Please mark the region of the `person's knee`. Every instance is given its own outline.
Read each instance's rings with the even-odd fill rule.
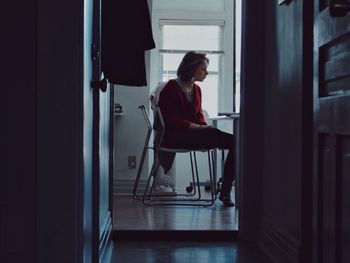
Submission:
[[[208,135],[213,136],[220,136],[222,133],[222,131],[216,128],[212,127],[210,128],[208,128],[207,131]]]

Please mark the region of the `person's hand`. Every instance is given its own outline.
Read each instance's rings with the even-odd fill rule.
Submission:
[[[204,129],[211,128],[213,127],[210,125],[200,125],[200,129]]]
[[[212,126],[210,125],[204,124],[200,125],[202,124],[191,123],[188,127],[190,129],[203,129],[212,128]]]

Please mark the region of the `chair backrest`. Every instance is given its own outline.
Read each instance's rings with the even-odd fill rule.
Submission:
[[[160,151],[159,150],[163,136],[164,132],[164,123],[159,107],[157,106],[153,109],[154,113],[154,118],[153,125],[152,125],[148,114],[144,106],[145,105],[140,105],[138,108],[142,111],[144,119],[146,123],[148,129],[146,137],[145,147],[148,147],[149,140],[153,129],[153,149],[154,149],[156,153]]]
[[[168,82],[169,81],[165,81],[163,82],[159,82],[155,89],[152,91],[150,96],[151,108],[153,112],[153,127],[154,133],[153,142],[156,153],[158,148],[158,151],[162,141],[162,140],[165,128],[165,124],[159,107],[158,105],[160,94],[161,92]]]
[[[157,105],[158,107],[158,105],[160,94],[162,90],[168,82],[169,81],[165,81],[163,82],[159,82],[157,86],[152,92],[150,97],[151,105],[152,110],[154,110]]]
[[[159,133],[159,132],[163,133],[164,131],[165,126],[163,118],[159,107],[158,104],[161,92],[168,82],[169,81],[165,81],[163,82],[159,82],[157,86],[152,92],[150,98],[151,104],[151,108],[153,112],[154,121],[153,122],[153,129]]]

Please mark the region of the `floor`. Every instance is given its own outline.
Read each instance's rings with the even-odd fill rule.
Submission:
[[[193,263],[272,263],[257,248],[255,245],[239,242],[187,242],[118,242],[113,244],[113,249],[108,263]]]
[[[221,201],[217,200],[213,206],[209,207],[191,206],[193,207],[183,206],[144,206],[141,201],[135,200],[131,197],[114,197],[113,221],[113,226],[114,230],[198,230],[228,230],[233,231],[238,230],[238,209],[234,208],[229,208],[223,207]]]
[[[113,240],[112,247],[104,263],[215,263],[272,263],[255,245],[238,241],[238,209],[223,207],[221,202],[217,200],[212,207],[164,206],[144,206],[142,202],[129,197],[116,196],[113,201],[114,208],[113,213]]]

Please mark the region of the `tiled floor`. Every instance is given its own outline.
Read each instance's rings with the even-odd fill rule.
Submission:
[[[113,216],[114,220],[113,225],[114,230],[238,230],[238,209],[223,207],[221,202],[217,201],[212,207],[202,207],[196,206],[192,207],[184,206],[156,206],[152,207],[143,205],[141,201],[134,200],[132,197],[114,197],[114,203]]]
[[[254,245],[240,242],[235,243],[205,242],[149,242],[145,243],[133,242],[120,242],[118,243],[114,243],[110,263],[271,263]]]

